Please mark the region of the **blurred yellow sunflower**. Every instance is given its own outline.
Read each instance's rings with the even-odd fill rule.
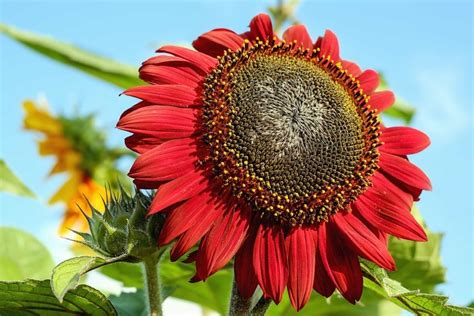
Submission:
[[[87,221],[80,211],[90,212],[87,202],[99,210],[103,209],[102,197],[105,197],[105,190],[101,180],[111,173],[115,173],[114,179],[120,178],[120,172],[113,166],[122,153],[117,154],[117,150],[109,150],[105,143],[105,134],[94,126],[93,116],[78,116],[74,117],[56,116],[50,113],[46,102],[37,103],[27,100],[22,103],[25,113],[23,124],[25,129],[40,133],[43,137],[38,140],[38,148],[40,156],[54,156],[56,161],[48,175],[50,176],[60,173],[67,173],[68,179],[50,199],[49,204],[63,203],[66,207],[64,217],[59,228],[59,235],[66,235],[70,229],[84,232],[87,228]]]

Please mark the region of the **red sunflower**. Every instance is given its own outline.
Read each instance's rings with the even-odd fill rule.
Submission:
[[[239,34],[227,29],[215,29],[200,36],[193,44],[195,50],[174,46],[165,46],[156,51],[160,54],[144,62],[139,76],[152,85],[128,89],[125,94],[143,100],[124,113],[118,124],[118,128],[135,133],[126,139],[126,146],[140,154],[129,173],[139,188],[158,189],[149,213],[167,212],[167,218],[158,241],[161,246],[176,240],[171,251],[171,260],[177,260],[199,242],[199,248],[187,259],[196,263],[195,281],[204,280],[223,267],[235,256],[235,278],[240,296],[249,298],[259,284],[265,296],[279,303],[286,287],[293,306],[299,311],[307,302],[313,289],[328,298],[336,289],[352,304],[361,298],[362,276],[358,257],[367,259],[388,270],[396,267],[387,247],[386,239],[388,234],[404,239],[426,241],[426,233],[409,212],[415,199],[431,186],[428,177],[407,159],[407,155],[417,153],[430,145],[429,137],[410,127],[383,127],[377,115],[395,102],[391,91],[376,92],[380,76],[373,70],[362,71],[355,63],[340,59],[337,37],[329,30],[314,43],[303,25],[289,27],[281,40],[274,34],[270,18],[262,13],[252,19],[249,32]]]

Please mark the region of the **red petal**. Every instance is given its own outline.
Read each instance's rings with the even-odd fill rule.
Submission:
[[[192,247],[213,227],[214,223],[217,219],[223,215],[227,205],[221,201],[214,201],[214,204],[209,207],[209,208],[197,222],[193,223],[192,227],[190,228],[181,235],[173,246],[170,253],[171,260],[175,261],[183,255]]]
[[[423,229],[413,217],[409,211],[400,210],[398,209],[378,195],[373,191],[369,190],[359,196],[357,201],[354,203],[355,207],[354,212],[358,212],[362,216],[370,223],[376,227],[394,236],[406,239],[418,241],[426,241],[427,237]]]
[[[254,232],[249,234],[249,235],[240,249],[237,253],[235,258],[234,269],[234,275],[237,285],[238,290],[241,297],[245,299],[251,298],[255,291],[258,283],[254,269],[253,262],[253,255],[255,239],[255,229]]]
[[[319,36],[315,42],[313,46],[313,49],[321,49],[321,45],[322,43],[323,37]]]
[[[186,200],[198,194],[208,188],[209,184],[207,176],[201,172],[199,172],[194,170],[184,175],[165,184],[161,185],[156,194],[149,209],[149,215],[159,212],[167,207],[179,202]]]
[[[358,254],[358,255],[371,261],[386,269],[394,271],[395,267],[395,263],[392,257],[388,251],[387,246],[383,243],[360,221],[356,217],[349,213],[344,214],[340,213],[331,218],[331,219],[339,229],[341,235],[345,238],[346,244],[350,245]]]
[[[362,292],[362,286],[363,280],[358,257],[351,251],[351,247],[338,235],[337,231],[338,231],[334,224],[329,223],[326,232],[326,248],[327,258],[336,287],[344,298],[353,304],[360,299]]]
[[[285,41],[290,42],[296,41],[297,42],[297,46],[303,46],[303,48],[311,49],[312,51],[313,45],[313,44],[310,36],[305,26],[303,25],[293,25],[288,28],[283,35],[283,37]]]
[[[217,65],[217,60],[214,58],[207,55],[206,54],[189,49],[183,47],[168,45],[169,46],[164,46],[157,50],[157,52],[168,53],[182,58],[192,63],[197,66],[205,72],[207,73]]]
[[[360,88],[364,90],[362,91],[366,94],[370,94],[375,91],[379,84],[379,75],[373,70],[365,70],[364,72],[360,74],[357,78],[358,79],[360,83]]]
[[[348,73],[355,77],[359,76],[362,72],[360,68],[357,64],[346,60],[342,60],[342,65],[344,69],[348,71]]]
[[[424,190],[431,190],[431,183],[429,179],[423,171],[413,164],[408,161],[408,160],[398,156],[393,155],[386,153],[382,153],[380,157],[379,165],[382,170],[387,173],[405,183],[411,186]]]
[[[403,191],[406,192],[412,196],[414,202],[419,201],[419,198],[423,190],[414,187],[409,185],[386,173],[382,174],[392,183]]]
[[[226,29],[216,29],[209,32],[205,33],[196,39],[193,43],[193,47],[197,50],[204,53],[214,57],[221,56],[223,55],[224,51],[230,49],[234,51],[238,50],[244,42],[244,39],[233,31]]]
[[[384,176],[381,172],[377,172],[371,179],[372,183],[372,189],[376,191],[379,195],[383,196],[391,201],[402,209],[410,211],[413,205],[413,198],[411,194],[403,190],[398,186]]]
[[[391,127],[382,129],[382,134],[380,140],[385,143],[380,148],[382,151],[393,154],[400,155],[406,155],[418,153],[426,148],[430,145],[430,140],[428,136],[420,131],[410,127]]]
[[[189,68],[189,72],[190,71],[201,77],[205,77],[208,72],[204,70],[200,67],[191,61],[190,61],[178,56],[160,54],[150,58],[143,62],[141,66],[162,66],[173,67],[173,66]]]
[[[384,245],[388,246],[388,234],[385,232],[376,227],[365,219],[358,211],[354,211],[354,205],[352,205],[352,214],[360,220],[365,226],[371,230],[371,231]]]
[[[373,109],[375,109],[379,111],[377,112],[381,112],[385,110],[395,103],[395,95],[390,91],[381,91],[379,92],[375,92],[370,95],[370,98],[369,103]]]
[[[215,204],[216,202],[213,196],[212,190],[207,190],[190,199],[171,211],[167,216],[159,236],[158,243],[161,246],[168,244],[177,237],[201,221]]]
[[[306,228],[294,228],[286,238],[286,251],[288,258],[288,291],[291,303],[297,311],[301,310],[303,306],[307,303],[310,297],[314,281],[315,267],[315,245],[313,237],[314,231]]]
[[[328,274],[328,271],[330,271],[329,264],[327,260],[326,251],[326,240],[325,225],[323,222],[318,228],[318,229],[313,236],[315,243],[316,247],[315,270],[315,275],[313,287],[317,292],[326,297],[330,297],[334,293],[335,287],[332,275]],[[319,242],[320,238],[318,237],[320,234],[324,237],[321,238],[321,243]]]
[[[264,41],[268,39],[272,39],[274,35],[273,30],[272,22],[270,17],[266,14],[259,14],[252,19],[250,23],[250,32],[246,33],[246,35],[250,41],[256,40],[257,36],[260,40]]]
[[[196,65],[189,61],[183,58],[177,56],[160,54],[159,55],[151,57],[146,60],[141,64],[144,65],[157,65],[155,66],[164,65],[186,65],[189,67],[193,67],[195,70],[200,72],[200,74],[205,74],[206,72],[200,70]]]
[[[181,176],[191,171],[195,168],[195,163],[198,159],[196,145],[194,140],[187,138],[181,139],[171,140],[164,143],[147,152],[136,159],[129,173],[129,176],[135,179],[146,181],[160,181],[171,180]]]
[[[142,154],[154,148],[160,144],[163,143],[163,140],[156,137],[151,136],[143,134],[134,134],[125,138],[125,145],[130,149],[136,152],[137,153]]]
[[[140,78],[145,81],[151,84],[173,84],[184,85],[193,88],[195,88],[203,81],[205,73],[198,71],[194,65],[184,60],[173,56],[157,56],[165,60],[161,62],[151,63],[145,63],[140,69]],[[169,57],[177,59],[173,61],[169,61]]]
[[[406,206],[405,204],[387,191],[382,190],[378,190],[372,187],[367,190],[363,195],[378,204],[376,205],[383,208],[388,208],[398,212],[403,212],[410,213],[411,208]]]
[[[246,207],[241,207],[237,206],[236,208],[230,208],[220,217],[201,242],[196,260],[196,275],[199,280],[204,280],[227,264],[241,246],[246,236],[249,226],[249,220],[250,210]]]
[[[151,103],[161,105],[167,105],[181,107],[189,107],[195,105],[199,105],[198,95],[195,89],[184,85],[170,84],[168,85],[159,85],[141,86],[128,89],[123,93],[126,95],[138,98]]]
[[[330,30],[326,30],[321,42],[321,55],[323,55],[326,57],[331,57],[333,61],[337,63],[338,62],[340,61],[339,50],[339,45],[338,40],[335,34]]]
[[[285,253],[284,235],[281,229],[277,227],[266,227],[260,224],[257,234],[254,247],[253,263],[259,284],[262,289],[265,296],[272,298],[277,305],[281,301],[284,290],[287,283],[288,277],[287,257]]]
[[[154,104],[144,101],[141,101],[126,110],[121,114],[120,119],[127,116],[131,113],[139,109],[145,108],[150,106]],[[117,125],[119,125],[118,123]]]
[[[191,136],[197,132],[197,110],[164,106],[151,105],[149,106],[144,106],[125,112],[117,124],[117,128],[134,133],[155,137],[161,139],[166,139],[183,138]]]

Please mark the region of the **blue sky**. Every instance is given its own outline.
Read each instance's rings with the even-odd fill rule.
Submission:
[[[433,191],[423,195],[419,206],[430,229],[445,233],[442,251],[443,261],[448,268],[447,283],[438,289],[451,297],[453,303],[466,304],[474,299],[473,250],[473,112],[472,108],[473,66],[473,6],[471,1],[307,1],[302,2],[297,12],[298,19],[306,25],[314,38],[328,28],[339,35],[343,58],[357,61],[361,66],[383,71],[395,93],[416,106],[417,112],[413,125],[429,134],[432,140],[431,148],[412,158],[432,179]],[[0,157],[4,158],[15,172],[37,193],[39,199],[33,200],[4,195],[0,196],[0,224],[24,228],[49,244],[57,254],[68,245],[53,235],[61,217],[61,207],[47,207],[46,202],[64,180],[61,176],[46,180],[46,175],[53,161],[38,157],[33,135],[21,131],[22,111],[20,105],[23,99],[45,96],[56,113],[70,113],[78,109],[81,113],[97,112],[99,125],[110,129],[110,143],[121,144],[125,134],[112,129],[120,113],[135,102],[131,98],[117,96],[120,90],[44,58],[0,35],[1,133]],[[28,30],[53,36],[105,56],[137,66],[153,54],[154,49],[162,44],[173,43],[188,43],[201,33],[216,27],[224,27],[244,31],[251,17],[265,10],[271,1],[99,1],[14,1],[2,0],[0,4],[1,21]]]

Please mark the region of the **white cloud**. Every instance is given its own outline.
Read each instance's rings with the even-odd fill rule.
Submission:
[[[416,115],[416,122],[418,126],[432,137],[444,142],[448,141],[462,132],[471,124],[471,119],[470,109],[463,104],[464,101],[462,96],[463,82],[462,72],[453,67],[453,68],[424,70],[419,71],[416,77],[418,95],[424,106],[418,109],[419,115]]]

